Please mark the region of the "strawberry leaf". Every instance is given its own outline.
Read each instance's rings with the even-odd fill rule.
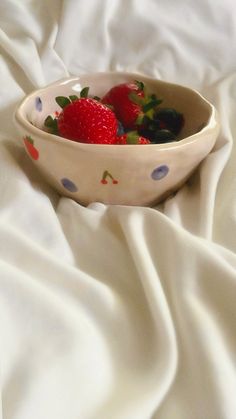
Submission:
[[[163,102],[162,101],[161,99],[155,99],[153,100],[152,100],[142,106],[142,109],[144,113],[145,113],[154,108]]]
[[[130,92],[128,96],[131,101],[136,104],[142,106],[144,101],[144,99],[136,94],[135,92]]]
[[[44,122],[44,126],[47,127],[48,131],[53,134],[58,134],[58,132],[57,119],[53,119],[52,116],[49,115],[45,120]]]
[[[54,118],[53,120],[52,116],[49,115],[45,120],[44,123],[45,126],[49,128],[53,126],[54,122]]]
[[[55,98],[55,99],[57,103],[62,109],[66,106],[72,102],[66,97],[62,96],[59,96]]]
[[[152,100],[156,100],[157,98],[156,94],[151,94],[150,97]]]
[[[85,87],[81,90],[80,94],[80,98],[87,98],[88,97],[89,87]]]
[[[127,133],[127,139],[126,137],[127,144],[137,144],[138,142],[139,135],[138,135],[137,131],[129,131],[131,132]]]
[[[135,83],[139,89],[139,90],[143,91],[144,89],[144,83],[140,81],[136,80],[135,79]]]
[[[137,118],[135,122],[137,126],[138,125],[139,126],[143,124],[144,120],[144,114],[142,113],[140,113]]]
[[[79,99],[77,95],[70,95],[69,98],[71,102],[72,102]]]

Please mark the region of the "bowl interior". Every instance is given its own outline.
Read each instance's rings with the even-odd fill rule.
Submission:
[[[101,97],[112,87],[117,84],[130,81],[136,79],[144,82],[149,92],[154,93],[163,100],[160,108],[171,107],[184,114],[185,124],[178,138],[180,140],[195,134],[208,125],[212,114],[212,106],[197,92],[189,88],[146,77],[138,74],[116,73],[98,73],[96,74],[82,75],[79,77],[72,78],[59,81],[47,87],[33,93],[26,99],[21,108],[23,118],[39,129],[44,131],[44,124],[45,118],[49,115],[55,116],[61,109],[57,104],[55,100],[55,96],[60,96],[79,95],[81,90],[86,86],[90,87],[89,93],[93,96],[95,95]]]

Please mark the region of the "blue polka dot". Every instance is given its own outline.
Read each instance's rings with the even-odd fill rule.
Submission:
[[[168,174],[169,170],[168,166],[166,165],[161,165],[154,169],[152,173],[151,174],[152,179],[155,180],[159,180],[163,178]]]
[[[35,101],[35,105],[36,109],[40,112],[42,111],[42,101],[40,97],[36,97]]]
[[[78,190],[77,186],[70,180],[67,178],[63,178],[62,177],[61,182],[65,189],[66,189],[71,192],[77,192]]]

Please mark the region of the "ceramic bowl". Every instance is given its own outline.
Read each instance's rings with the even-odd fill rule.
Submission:
[[[162,81],[137,74],[121,72],[88,74],[60,80],[25,97],[16,110],[14,119],[19,131],[21,139],[27,153],[44,177],[60,194],[71,198],[84,205],[94,202],[100,202],[108,204],[151,206],[159,202],[181,186],[211,150],[215,143],[219,129],[219,125],[215,108],[196,91],[183,86]],[[47,116],[61,110],[55,101],[56,96],[67,96],[79,93],[83,87],[90,86],[90,94],[101,96],[114,85],[133,80],[140,80],[144,82],[150,92],[155,93],[162,98],[164,107],[172,107],[184,114],[185,124],[177,141],[164,144],[136,145],[101,145],[87,144],[71,141],[48,133],[43,130],[44,121]]]

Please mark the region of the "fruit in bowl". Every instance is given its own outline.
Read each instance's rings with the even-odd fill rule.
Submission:
[[[89,87],[85,87],[80,91],[80,96],[74,95],[70,95],[69,97],[59,96],[55,98],[56,103],[63,109],[54,116],[48,115],[44,122],[44,125],[48,132],[62,136],[64,138],[84,143],[103,144],[138,144],[163,143],[176,140],[179,133],[184,123],[184,118],[182,114],[171,108],[161,108],[157,107],[163,102],[153,93],[148,93],[143,82],[135,80],[128,83],[123,83],[113,86],[102,98],[88,96],[89,91]]]
[[[215,108],[196,91],[186,87],[162,81],[139,74],[120,72],[107,72],[83,75],[58,81],[25,97],[15,112],[15,123],[19,129],[20,137],[27,153],[47,181],[61,194],[72,198],[84,205],[97,201],[109,204],[152,206],[180,187],[213,148],[219,131],[219,125]],[[139,82],[133,96],[133,121],[127,111],[124,104],[117,110],[116,96],[113,91],[118,86],[135,84],[135,80]],[[96,112],[84,111],[83,128],[87,119],[86,137],[74,130],[81,126],[78,121],[78,109],[84,101],[94,103],[106,113],[101,116],[98,111],[94,128],[94,116]],[[89,97],[84,97],[85,89],[89,85]],[[104,127],[108,128],[104,136]],[[146,87],[142,93],[142,85]],[[76,109],[76,115],[72,112]]]

